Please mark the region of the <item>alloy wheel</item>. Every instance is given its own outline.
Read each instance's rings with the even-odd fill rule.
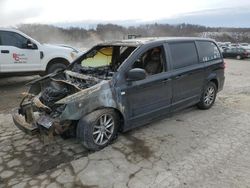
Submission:
[[[97,119],[95,126],[94,124],[93,132],[92,136],[93,134],[94,143],[101,146],[106,144],[111,138],[113,134],[115,125],[114,124],[114,119],[112,115],[108,114],[103,114],[105,115],[100,116],[98,120]]]
[[[211,86],[207,88],[205,94],[204,98],[204,102],[207,106],[211,105],[214,100],[215,95],[215,91],[214,87]]]

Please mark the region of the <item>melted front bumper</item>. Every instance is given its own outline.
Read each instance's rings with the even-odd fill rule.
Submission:
[[[27,123],[24,116],[23,115],[19,113],[19,109],[15,109],[12,114],[12,117],[15,125],[21,130],[27,134],[32,135],[38,134],[39,132],[38,126],[34,123]]]

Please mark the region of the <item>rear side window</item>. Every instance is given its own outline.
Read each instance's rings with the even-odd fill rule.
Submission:
[[[220,52],[218,48],[213,42],[205,41],[197,41],[198,46],[199,50],[200,60],[201,62],[205,62],[213,60],[220,59],[221,57]]]
[[[18,34],[13,32],[1,31],[0,34],[1,41],[1,45],[8,46],[12,46],[20,48],[26,48],[27,40],[26,38]]]
[[[173,63],[173,69],[176,69],[188,66],[193,65],[198,63],[198,57],[196,48],[194,42],[185,42],[181,43],[170,43],[169,46]]]
[[[241,48],[236,49],[239,51],[237,52],[243,53],[245,50]]]
[[[227,49],[224,51],[229,53],[234,51],[231,49]]]

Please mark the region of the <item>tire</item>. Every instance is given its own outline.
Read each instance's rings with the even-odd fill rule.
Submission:
[[[201,97],[200,101],[197,105],[199,109],[207,109],[211,108],[215,101],[217,93],[217,87],[214,82],[209,82],[205,88],[204,87],[204,91]]]
[[[118,114],[112,109],[101,109],[93,112],[80,119],[78,123],[76,132],[77,136],[77,137],[80,141],[87,149],[97,151],[107,146],[108,145],[116,138],[118,129],[120,123]],[[105,121],[105,115],[106,117],[106,127],[104,122],[104,127],[101,123]]]
[[[66,68],[67,66],[65,64],[61,63],[54,63],[50,65],[49,66],[47,70],[47,74],[54,73],[52,72],[57,72]]]
[[[236,58],[238,60],[242,59],[243,58],[239,55],[237,55]]]

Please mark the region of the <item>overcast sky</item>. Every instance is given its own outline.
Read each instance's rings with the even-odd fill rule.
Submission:
[[[93,23],[110,22],[121,23],[126,20],[133,25],[133,21],[138,22],[143,22],[163,20],[171,23],[184,22],[213,26],[227,26],[250,27],[250,0],[237,0],[233,1],[225,0],[155,0],[149,1],[137,0],[125,0],[121,1],[117,0],[91,0],[87,1],[81,0],[0,0],[0,26],[11,26],[22,23],[62,24],[68,25],[79,22],[84,23]],[[234,18],[236,14],[237,19]],[[232,22],[229,20],[233,18]]]

